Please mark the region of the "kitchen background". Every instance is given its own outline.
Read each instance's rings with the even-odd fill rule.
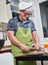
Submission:
[[[48,43],[48,0],[24,0],[24,1],[27,1],[27,2],[33,1],[35,3],[33,4],[34,14],[33,14],[33,17],[30,17],[34,21],[38,34],[40,38],[40,43],[42,45],[46,43]],[[19,8],[18,7],[19,2],[23,1],[23,0],[0,0],[0,39],[4,39],[5,40],[5,43],[4,46],[10,46],[11,44],[7,36],[6,30],[7,28],[6,28],[7,24],[10,18],[11,18],[15,16],[18,15],[19,12]],[[47,62],[46,63],[44,63],[44,65],[47,65]],[[39,62],[38,62],[39,63]],[[38,65],[39,65],[39,64]]]
[[[48,0],[23,0],[29,2],[29,1],[33,1],[35,3],[33,4],[34,12],[33,17],[30,18],[34,21],[34,22],[36,26],[36,28],[40,38],[40,44],[48,43]],[[6,31],[6,27],[9,20],[11,18],[17,15],[18,15],[19,10],[18,6],[19,2],[24,1],[22,0],[0,0],[0,39],[2,39],[2,37],[5,38],[5,45],[10,45],[11,44],[9,40],[5,31]],[[2,29],[2,33],[1,31]],[[2,25],[1,26],[1,24],[2,24]]]

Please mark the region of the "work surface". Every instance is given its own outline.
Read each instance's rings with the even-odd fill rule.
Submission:
[[[15,57],[18,61],[28,60],[26,61],[31,60],[39,60],[37,61],[42,60],[48,60],[48,54],[34,54],[36,55],[31,54],[29,55],[27,55]]]
[[[41,61],[41,65],[43,65],[43,61],[44,61],[48,60],[48,53],[41,53],[39,54],[28,54],[20,56],[15,57],[16,59],[16,64],[19,65],[18,61]]]

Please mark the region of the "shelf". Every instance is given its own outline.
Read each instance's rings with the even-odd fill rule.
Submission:
[[[14,4],[13,1],[10,5],[14,6],[18,8],[19,4],[18,6],[18,3]]]
[[[6,28],[7,27],[7,23],[0,23],[0,28]]]

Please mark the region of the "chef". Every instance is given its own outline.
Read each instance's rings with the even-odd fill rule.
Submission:
[[[38,49],[39,49],[40,45],[39,44],[39,37],[35,28],[35,25],[33,21],[28,18],[32,15],[32,8],[33,2],[28,2],[30,3],[24,2],[20,2],[19,4],[19,8],[20,12],[19,15],[14,17],[15,18],[10,19],[7,27],[7,31],[10,42],[11,40],[12,46],[11,44],[12,52],[14,57],[19,56],[25,54],[27,54],[31,51],[29,49],[33,48],[32,47],[32,42],[34,37],[35,44],[35,48]],[[36,65],[36,64],[35,60],[34,62],[30,61],[23,61],[21,62],[20,60],[19,65]]]

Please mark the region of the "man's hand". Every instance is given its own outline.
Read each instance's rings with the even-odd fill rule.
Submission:
[[[26,52],[30,51],[29,50],[29,47],[23,44],[22,44],[20,48],[22,48],[20,49]]]

